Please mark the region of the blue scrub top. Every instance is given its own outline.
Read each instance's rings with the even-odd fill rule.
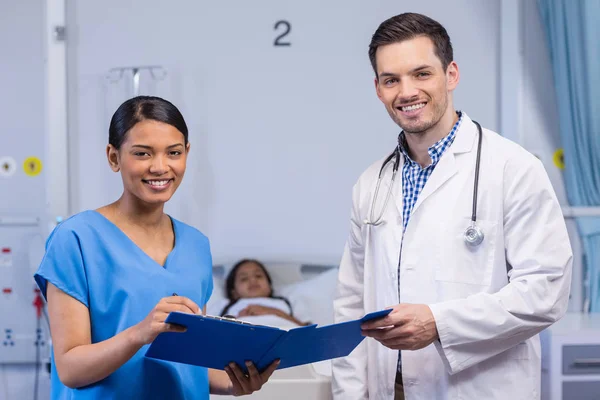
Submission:
[[[103,341],[142,321],[160,300],[175,293],[190,298],[203,309],[212,292],[212,261],[208,239],[196,229],[172,218],[175,238],[175,246],[162,267],[144,252],[115,225],[97,211],[85,211],[66,220],[54,229],[46,243],[46,253],[34,277],[45,298],[48,281],[89,308],[91,327],[91,342],[95,343]],[[127,362],[112,374],[101,381],[83,388],[71,389],[63,385],[58,378],[55,362],[52,357],[51,398],[55,400],[62,399],[209,399],[208,370],[201,367],[163,361],[144,357],[148,346],[144,346]]]

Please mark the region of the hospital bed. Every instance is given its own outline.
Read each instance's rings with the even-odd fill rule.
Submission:
[[[285,296],[290,301],[295,316],[302,320],[306,320],[321,326],[333,324],[333,301],[337,276],[337,266],[293,263],[271,262],[261,260],[271,276],[275,295]],[[328,400],[332,399],[331,390],[331,360],[314,363],[275,371],[271,378],[260,391],[244,398],[259,400],[271,399],[302,400],[308,399],[321,400]],[[224,306],[228,303],[224,293],[225,279],[233,264],[215,265],[213,269],[213,280],[214,286],[213,293],[207,305],[207,315],[219,315]],[[210,395],[211,400],[234,399],[230,396]]]

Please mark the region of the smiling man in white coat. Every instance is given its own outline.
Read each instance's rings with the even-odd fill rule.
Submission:
[[[396,124],[402,129],[395,152],[366,169],[354,187],[350,233],[340,267],[335,308],[336,322],[361,318],[365,313],[394,306],[389,316],[363,325],[363,334],[369,337],[349,356],[333,361],[333,393],[336,400],[368,399],[449,400],[531,400],[540,398],[541,352],[538,333],[560,319],[567,310],[571,279],[572,252],[561,209],[541,161],[517,145],[478,124],[453,106],[452,93],[459,83],[459,73],[447,32],[438,22],[419,14],[406,13],[383,22],[372,37],[369,54],[375,73],[375,91]]]

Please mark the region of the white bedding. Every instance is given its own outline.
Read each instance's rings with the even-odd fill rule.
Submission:
[[[291,304],[294,316],[300,320],[314,323],[321,326],[333,324],[333,305],[338,269],[332,268],[311,277],[304,276],[299,264],[279,263],[264,263],[273,280],[274,295],[286,297]],[[294,367],[275,371],[269,382],[259,391],[247,397],[251,399],[261,400],[287,398],[291,400],[300,399],[331,400],[331,360]],[[213,282],[214,286],[213,293],[207,305],[207,314],[212,315],[220,315],[224,307],[228,304],[228,300],[224,295],[224,281],[228,268],[224,268],[226,273],[214,274]],[[273,315],[243,317],[239,318],[250,323],[273,326],[288,330],[297,326],[284,319]],[[211,400],[233,400],[232,396],[221,396],[211,395]]]
[[[287,330],[292,329],[298,327],[298,325],[281,317],[274,315],[261,315],[259,316],[250,316],[240,317],[237,319],[244,321],[257,325],[261,325],[279,328],[280,329]]]
[[[278,285],[274,281],[274,294],[280,296],[286,297],[291,303],[294,316],[301,321],[305,321],[317,324],[321,326],[328,325],[333,323],[333,303],[338,272],[337,268],[332,268],[312,278],[282,285]],[[213,279],[214,286],[212,295],[207,304],[207,314],[212,315],[220,315],[224,307],[228,304],[228,300],[224,295],[224,278],[220,278],[216,276]],[[281,277],[283,268],[277,271]],[[267,269],[271,272],[270,266],[267,264]]]
[[[294,316],[299,320],[313,323],[322,326],[333,324],[333,303],[338,272],[338,268],[332,268],[308,279],[297,281],[300,274],[297,270],[291,271],[289,278],[285,273],[287,268],[294,268],[284,264],[270,265],[266,262],[266,267],[272,275],[274,283],[274,295],[286,297],[291,303]],[[224,295],[224,278],[214,276],[213,281],[214,287],[212,295],[207,305],[207,314],[212,315],[219,315],[229,301]],[[280,317],[272,315],[248,316],[239,319],[255,324],[272,326],[288,330],[298,326]],[[331,377],[331,360],[309,364],[317,374],[327,377]]]

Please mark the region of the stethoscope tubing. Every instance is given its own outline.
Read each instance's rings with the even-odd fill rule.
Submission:
[[[383,162],[379,172],[371,207],[369,220],[364,221],[365,224],[377,226],[383,223],[383,216],[387,207],[400,162],[400,150],[398,145],[395,149]],[[465,241],[470,245],[479,245],[483,239],[483,232],[476,226],[477,212],[477,205],[480,165],[481,158],[482,138],[482,129],[479,123],[473,120],[478,130],[478,142],[475,171],[472,206],[471,226],[466,230],[474,229],[477,237],[479,234],[482,238],[476,237],[470,240],[465,233]],[[374,215],[375,207],[379,193],[380,186],[386,166],[393,160],[392,175],[391,180],[384,202],[383,206],[377,218],[374,220]]]

